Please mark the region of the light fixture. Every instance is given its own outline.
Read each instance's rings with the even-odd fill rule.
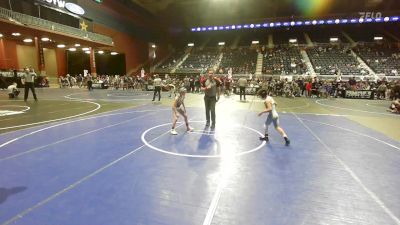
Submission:
[[[104,51],[100,50],[99,52],[98,50],[98,54],[104,54]]]
[[[28,38],[26,39],[24,39],[23,42],[27,43],[31,43],[34,41],[32,39]]]
[[[151,45],[152,48],[156,48],[156,45],[154,44]]]
[[[86,47],[81,49],[84,51],[90,51],[90,48]]]
[[[240,24],[225,26],[202,27],[198,27],[190,28],[192,32],[207,31],[233,30],[244,28],[244,29],[253,28],[272,28],[281,26],[290,27],[288,26],[321,25],[336,25],[345,24],[352,23],[350,24],[363,23],[373,23],[392,22],[396,22],[400,21],[400,16],[388,16],[390,17],[367,18],[342,18],[311,20],[288,21],[282,22],[269,22],[261,24]]]
[[[50,41],[50,39],[46,37],[44,37],[40,39],[44,42],[46,42]]]
[[[375,36],[374,39],[376,41],[383,40],[383,37],[381,36]]]
[[[21,36],[21,34],[17,32],[12,33],[13,36]]]
[[[85,51],[86,54],[90,54],[92,52],[90,51]]]
[[[60,44],[56,46],[59,48],[63,48],[67,47],[63,44]]]
[[[76,48],[70,48],[67,50],[72,51],[76,51]]]
[[[330,42],[337,42],[339,39],[336,37],[331,37],[330,40]]]
[[[4,35],[0,33],[0,38],[4,37],[2,36]]]
[[[78,44],[73,45],[76,47],[80,47],[82,45]]]
[[[188,43],[189,48],[190,47],[193,47],[194,45],[194,43]]]
[[[259,44],[259,41],[252,41],[252,44]]]
[[[219,42],[218,45],[221,46],[225,45],[225,42]]]
[[[118,55],[118,53],[116,52],[111,52],[111,55]]]
[[[289,39],[289,43],[297,43],[297,39]]]

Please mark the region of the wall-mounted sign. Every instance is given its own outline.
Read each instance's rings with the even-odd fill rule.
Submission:
[[[42,0],[42,2],[47,2],[45,3],[51,4],[60,8],[65,8],[65,3],[67,3],[63,0]]]
[[[80,6],[74,3],[66,3],[65,6],[66,9],[71,12],[75,14],[82,15],[85,13],[84,9]]]
[[[67,2],[63,0],[42,0],[39,2],[43,2],[56,7],[68,10],[70,12],[79,15],[83,15],[85,12],[85,10],[80,6],[74,3]]]

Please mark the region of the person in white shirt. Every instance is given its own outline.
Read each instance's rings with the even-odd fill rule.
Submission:
[[[23,76],[25,88],[24,97],[24,101],[27,101],[28,96],[29,92],[29,88],[31,90],[34,97],[35,101],[38,101],[35,91],[34,85],[34,81],[37,76],[33,69],[34,68],[26,68],[25,71],[24,78]]]
[[[9,98],[14,98],[18,97],[18,96],[20,92],[17,88],[17,83],[13,82],[12,84],[8,86]]]
[[[179,95],[175,97],[175,99],[172,106],[173,118],[173,120],[171,132],[172,135],[176,135],[178,134],[176,130],[175,129],[177,121],[179,117],[179,114],[183,116],[184,118],[187,130],[187,132],[189,132],[193,131],[193,127],[192,129],[189,125],[187,113],[184,102],[186,93],[187,92],[186,88],[182,87],[179,91]]]
[[[154,92],[152,101],[155,101],[156,94],[158,94],[158,98],[159,97],[158,101],[160,101],[161,97],[161,90],[162,82],[161,77],[160,79],[158,75],[155,75],[155,79],[153,81],[154,88]]]
[[[265,110],[264,110],[257,115],[260,116],[264,114],[265,113],[269,113],[267,118],[265,122],[265,133],[264,137],[260,137],[260,140],[268,142],[269,141],[268,132],[268,126],[272,123],[273,123],[275,128],[281,135],[284,139],[287,146],[290,145],[290,141],[285,132],[279,125],[279,116],[276,110],[276,105],[277,105],[275,101],[272,97],[268,95],[266,90],[262,90],[259,94],[261,98],[265,99],[264,103],[265,107]]]
[[[240,96],[240,101],[242,101],[242,94],[244,97],[244,101],[246,101],[246,95],[245,91],[247,84],[247,79],[243,77],[241,77],[238,81]]]

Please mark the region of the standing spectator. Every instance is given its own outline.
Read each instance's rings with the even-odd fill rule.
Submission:
[[[220,83],[220,80],[216,77],[214,77],[214,72],[211,68],[208,72],[208,79],[206,79],[204,83],[204,87],[201,89],[205,92],[204,98],[206,114],[206,126],[210,126],[210,115],[211,117],[212,124],[210,129],[214,129],[216,124],[215,106],[217,101],[219,100],[219,93],[217,90],[217,83]]]
[[[78,75],[76,80],[77,80],[78,87],[81,88],[82,86],[82,84],[83,78],[81,74]]]
[[[93,85],[92,77],[89,73],[86,78],[87,78],[87,87],[89,91],[93,90],[92,84]]]
[[[195,92],[195,79],[192,75],[189,80],[190,86],[190,90],[189,91],[193,93]]]
[[[23,76],[25,86],[24,97],[24,101],[27,101],[29,90],[29,88],[32,92],[33,96],[36,102],[37,101],[38,101],[35,91],[34,85],[34,81],[37,75],[36,74],[33,69],[33,68],[28,69],[27,67],[25,70],[24,78]]]
[[[310,81],[306,82],[306,86],[305,84],[306,90],[306,97],[311,97],[311,93],[312,85]]]
[[[356,86],[357,82],[355,78],[355,77],[349,79],[349,84],[351,88],[352,91],[355,91],[356,90]]]
[[[246,101],[246,94],[245,90],[246,88],[247,82],[246,78],[242,77],[238,80],[239,89],[240,93],[240,101],[242,101],[242,94],[244,97],[244,101]]]
[[[200,88],[201,84],[200,80],[200,76],[197,76],[195,79],[195,92],[198,93],[200,92]]]
[[[152,101],[155,101],[156,94],[158,94],[159,99],[157,100],[160,101],[161,97],[161,84],[162,82],[161,77],[160,79],[157,73],[155,76],[155,78],[153,82],[154,88],[154,92]]]

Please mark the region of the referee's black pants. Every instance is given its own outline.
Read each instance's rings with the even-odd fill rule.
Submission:
[[[35,92],[34,83],[32,82],[25,82],[24,95],[24,101],[26,101],[28,97],[29,92],[29,88],[32,91],[34,99],[37,100],[37,97]]]
[[[153,100],[154,102],[157,92],[158,94],[159,100],[158,98],[159,102],[161,98],[161,86],[155,86],[153,97]]]
[[[206,113],[206,124],[209,125],[210,125],[210,117],[211,115],[212,126],[215,127],[216,121],[215,110],[216,100],[216,96],[208,97],[209,96],[204,96],[205,107]]]
[[[240,86],[239,88],[240,90],[240,100],[242,100],[242,94],[244,96],[244,100],[246,100],[246,98],[245,87]]]

